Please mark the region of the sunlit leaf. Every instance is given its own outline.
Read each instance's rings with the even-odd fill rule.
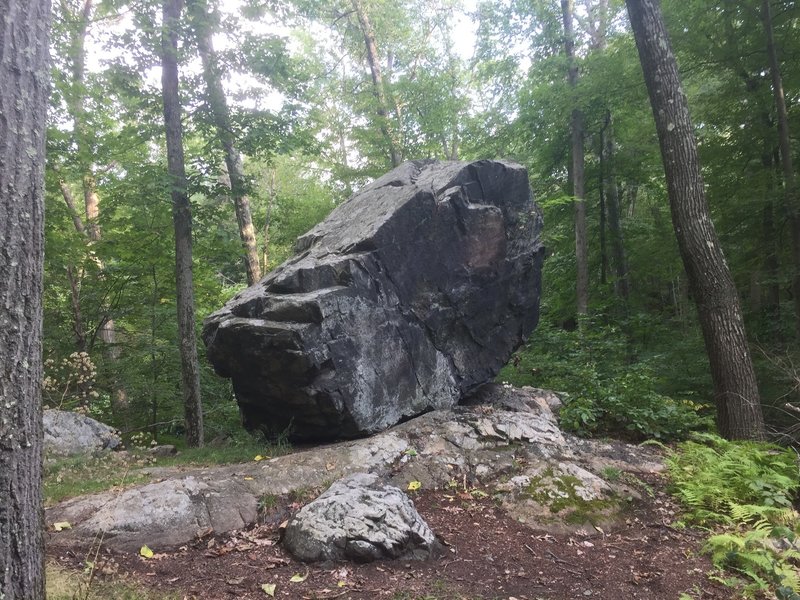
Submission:
[[[154,553],[147,545],[143,545],[140,550],[139,553],[141,556],[148,559],[153,557]]]
[[[308,575],[308,571],[304,575],[300,575],[299,573],[294,574],[290,579],[290,582],[297,583],[303,582],[307,579]]]
[[[413,481],[409,482],[407,489],[410,491],[415,491],[420,489],[421,487],[421,482],[414,480],[416,481]]]
[[[53,529],[57,532],[61,531],[65,529],[71,529],[72,527],[70,523],[66,521],[62,521],[64,522],[57,522],[53,523]]]
[[[265,594],[271,597],[274,597],[275,595],[276,588],[276,584],[272,583],[266,583],[261,585],[261,589],[263,590]]]

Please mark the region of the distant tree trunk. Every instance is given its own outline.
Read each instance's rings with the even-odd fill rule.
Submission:
[[[728,268],[708,210],[699,163],[696,140],[685,95],[680,82],[677,66],[657,0],[626,0],[628,10],[654,115],[665,172],[673,223],[681,255],[687,274],[692,296],[696,304],[711,368],[719,431],[727,439],[763,439],[765,435],[758,388],[741,312],[738,294]]]
[[[627,304],[630,292],[629,276],[620,215],[619,191],[614,170],[614,163],[615,147],[612,116],[608,111],[606,117],[606,125],[602,151],[606,173],[605,181],[607,214],[615,275],[615,290],[625,306],[625,311],[627,314]]]
[[[86,117],[86,56],[85,47],[86,39],[95,8],[95,0],[84,0],[80,12],[76,15],[69,15],[76,20],[75,34],[71,41],[70,56],[72,64],[72,78],[69,94],[68,108],[73,120],[78,161],[82,172],[82,187],[86,222],[82,221],[68,186],[62,181],[61,188],[62,194],[72,217],[75,228],[78,233],[85,235],[89,242],[99,242],[101,238],[101,231],[99,223],[100,209],[100,198],[97,190],[91,145],[89,141],[88,128]],[[112,365],[119,360],[120,352],[117,343],[117,334],[114,319],[107,315],[101,315],[101,324],[99,330],[100,339],[104,342],[103,352]],[[112,410],[115,416],[125,422],[128,416],[129,403],[127,393],[117,368],[112,367],[112,378],[114,390],[112,396]],[[95,261],[101,273],[104,269],[103,261],[96,257]],[[79,308],[75,303],[76,296],[73,291],[73,306]],[[82,278],[78,277],[71,280],[71,285]],[[100,313],[108,311],[108,307],[104,305]]]
[[[168,169],[171,185],[172,210],[175,235],[177,309],[183,397],[187,444],[192,447],[203,446],[203,421],[194,313],[192,266],[192,221],[184,159],[177,55],[178,49],[178,31],[182,0],[163,0],[162,48],[162,85],[163,107],[166,134]]]
[[[796,333],[800,338],[800,203],[792,161],[790,133],[782,80],[774,40],[771,11],[769,0],[762,0],[762,18],[767,44],[767,49],[774,99],[777,111],[779,135],[779,142],[784,183],[784,189],[791,233],[791,244],[794,269],[792,284],[792,291],[794,300]]]
[[[767,141],[762,158],[762,164],[768,176],[768,183],[764,192],[764,203],[762,211],[762,235],[764,250],[763,268],[766,280],[766,297],[764,305],[764,312],[766,320],[766,331],[773,340],[779,340],[781,336],[780,320],[781,316],[780,300],[778,236],[775,223],[774,208],[774,201],[776,189],[776,183],[771,149]]]
[[[217,56],[212,43],[211,16],[207,0],[188,0],[187,9],[192,20],[203,68],[203,74],[207,90],[206,98],[212,112],[218,140],[222,148],[230,181],[231,194],[233,198],[241,241],[243,246],[248,285],[252,285],[261,278],[261,274],[255,230],[253,225],[249,197],[245,192],[246,182],[240,152],[236,149],[229,109],[222,84]]]
[[[606,232],[607,227],[606,220],[606,170],[604,148],[605,147],[606,125],[600,129],[599,140],[600,145],[599,160],[598,188],[599,192],[599,233],[601,265],[601,270],[600,283],[604,288],[607,283],[608,261],[607,251]]]
[[[7,600],[40,600],[45,598],[43,532],[44,528],[41,485],[43,436],[41,405],[42,358],[42,278],[44,243],[44,181],[46,114],[49,96],[49,30],[51,14],[49,0],[1,0],[0,5],[0,168],[0,322],[0,482],[0,598]]]
[[[395,132],[390,120],[390,108],[381,70],[377,46],[373,29],[365,8],[360,0],[352,0],[352,5],[358,19],[365,43],[366,55],[372,78],[374,94],[378,103],[378,111],[379,126],[388,147],[392,167],[398,167],[402,161],[402,156],[396,139]]]
[[[576,263],[577,272],[576,279],[576,298],[578,315],[587,315],[589,290],[588,245],[586,216],[583,136],[584,132],[583,114],[576,106],[571,113],[571,121],[572,177],[575,217]],[[565,54],[569,63],[568,72],[568,80],[570,87],[574,90],[577,85],[578,77],[578,70],[575,58],[573,20],[574,4],[573,0],[561,0],[564,34]]]

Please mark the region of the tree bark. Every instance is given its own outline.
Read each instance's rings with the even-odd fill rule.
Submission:
[[[789,219],[792,255],[794,268],[792,283],[792,292],[794,301],[796,334],[800,338],[800,196],[798,192],[792,161],[788,116],[784,94],[782,78],[780,71],[774,39],[772,23],[771,9],[769,0],[762,0],[762,20],[765,32],[769,64],[773,93],[777,114],[781,163],[783,174],[785,201]]]
[[[709,213],[699,162],[696,140],[685,95],[680,82],[677,66],[657,0],[626,0],[627,6],[654,115],[666,177],[673,225],[692,295],[696,305],[711,369],[719,432],[728,439],[763,439],[765,435],[758,388],[743,321],[738,295]]]
[[[626,314],[630,290],[627,259],[625,252],[623,234],[620,215],[619,191],[614,171],[614,163],[615,147],[612,116],[607,111],[605,133],[603,137],[603,152],[606,175],[604,184],[606,191],[606,204],[612,256],[615,275],[615,289],[618,295],[623,302]]]
[[[0,598],[7,600],[41,600],[44,596],[43,508],[41,487],[43,438],[41,409],[42,351],[42,278],[44,243],[43,215],[44,207],[43,191],[45,152],[46,112],[49,96],[49,48],[50,0],[0,0],[0,100],[0,259]]]
[[[352,0],[352,5],[358,19],[365,43],[366,55],[373,83],[373,91],[378,103],[377,109],[380,129],[387,144],[392,167],[398,167],[402,161],[402,156],[396,138],[395,132],[390,120],[390,109],[382,74],[375,36],[370,20],[361,0]]]
[[[219,143],[223,151],[230,182],[231,195],[233,199],[241,241],[243,247],[248,286],[256,283],[261,277],[256,236],[251,213],[249,196],[245,193],[246,183],[241,156],[235,145],[235,140],[231,124],[230,113],[222,84],[217,56],[212,43],[212,29],[210,23],[211,16],[207,0],[190,0],[186,5],[192,21],[203,68],[203,74],[207,90],[206,98],[212,113]]]
[[[576,264],[576,296],[577,314],[582,317],[588,314],[589,279],[587,225],[586,217],[583,134],[584,128],[582,112],[576,107],[571,112],[571,131],[572,167],[571,172],[573,188],[575,219]],[[578,81],[578,70],[575,56],[573,22],[574,4],[573,0],[561,0],[564,35],[565,54],[569,63],[568,72],[568,83],[574,91]]]
[[[177,55],[178,51],[178,31],[182,0],[163,0],[162,49],[162,91],[167,150],[168,170],[171,187],[172,213],[175,236],[177,309],[181,363],[181,376],[187,444],[192,447],[203,446],[203,421],[197,348],[195,327],[192,267],[192,221],[184,159]]]

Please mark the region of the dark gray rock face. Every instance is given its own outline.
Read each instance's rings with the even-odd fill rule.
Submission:
[[[296,255],[255,285],[242,292],[206,320],[202,335],[216,373],[230,378],[247,426],[277,433],[287,428],[294,439],[353,437],[378,432],[406,418],[455,405],[465,393],[492,378],[537,324],[543,249],[539,241],[542,217],[531,199],[526,169],[513,163],[495,161],[463,162],[417,161],[404,164],[369,185],[334,210],[326,220],[297,240]]]
[[[398,488],[381,483],[378,476],[365,473],[356,473],[337,482],[315,500],[303,507],[288,523],[283,540],[285,546],[293,555],[304,561],[347,560],[366,562],[382,559],[428,559],[442,547],[433,533],[418,513],[408,496]]]

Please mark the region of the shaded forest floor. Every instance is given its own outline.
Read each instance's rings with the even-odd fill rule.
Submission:
[[[283,498],[264,508],[260,525],[249,530],[219,537],[207,536],[187,546],[146,559],[134,553],[50,545],[47,556],[65,571],[86,578],[87,560],[93,562],[92,586],[103,586],[106,581],[123,581],[152,593],[142,597],[190,599],[264,599],[273,584],[275,598],[322,599],[338,598],[415,600],[581,598],[638,598],[678,600],[684,594],[693,599],[731,599],[736,592],[708,578],[713,566],[701,552],[706,533],[671,527],[678,510],[664,490],[664,478],[655,475],[645,477],[652,492],[630,509],[626,519],[611,531],[597,531],[591,535],[566,535],[525,526],[506,515],[491,497],[457,490],[418,492],[412,496],[420,513],[446,545],[445,556],[427,562],[387,561],[365,564],[339,563],[308,565],[296,561],[279,545],[280,523],[300,506],[300,501]]]

